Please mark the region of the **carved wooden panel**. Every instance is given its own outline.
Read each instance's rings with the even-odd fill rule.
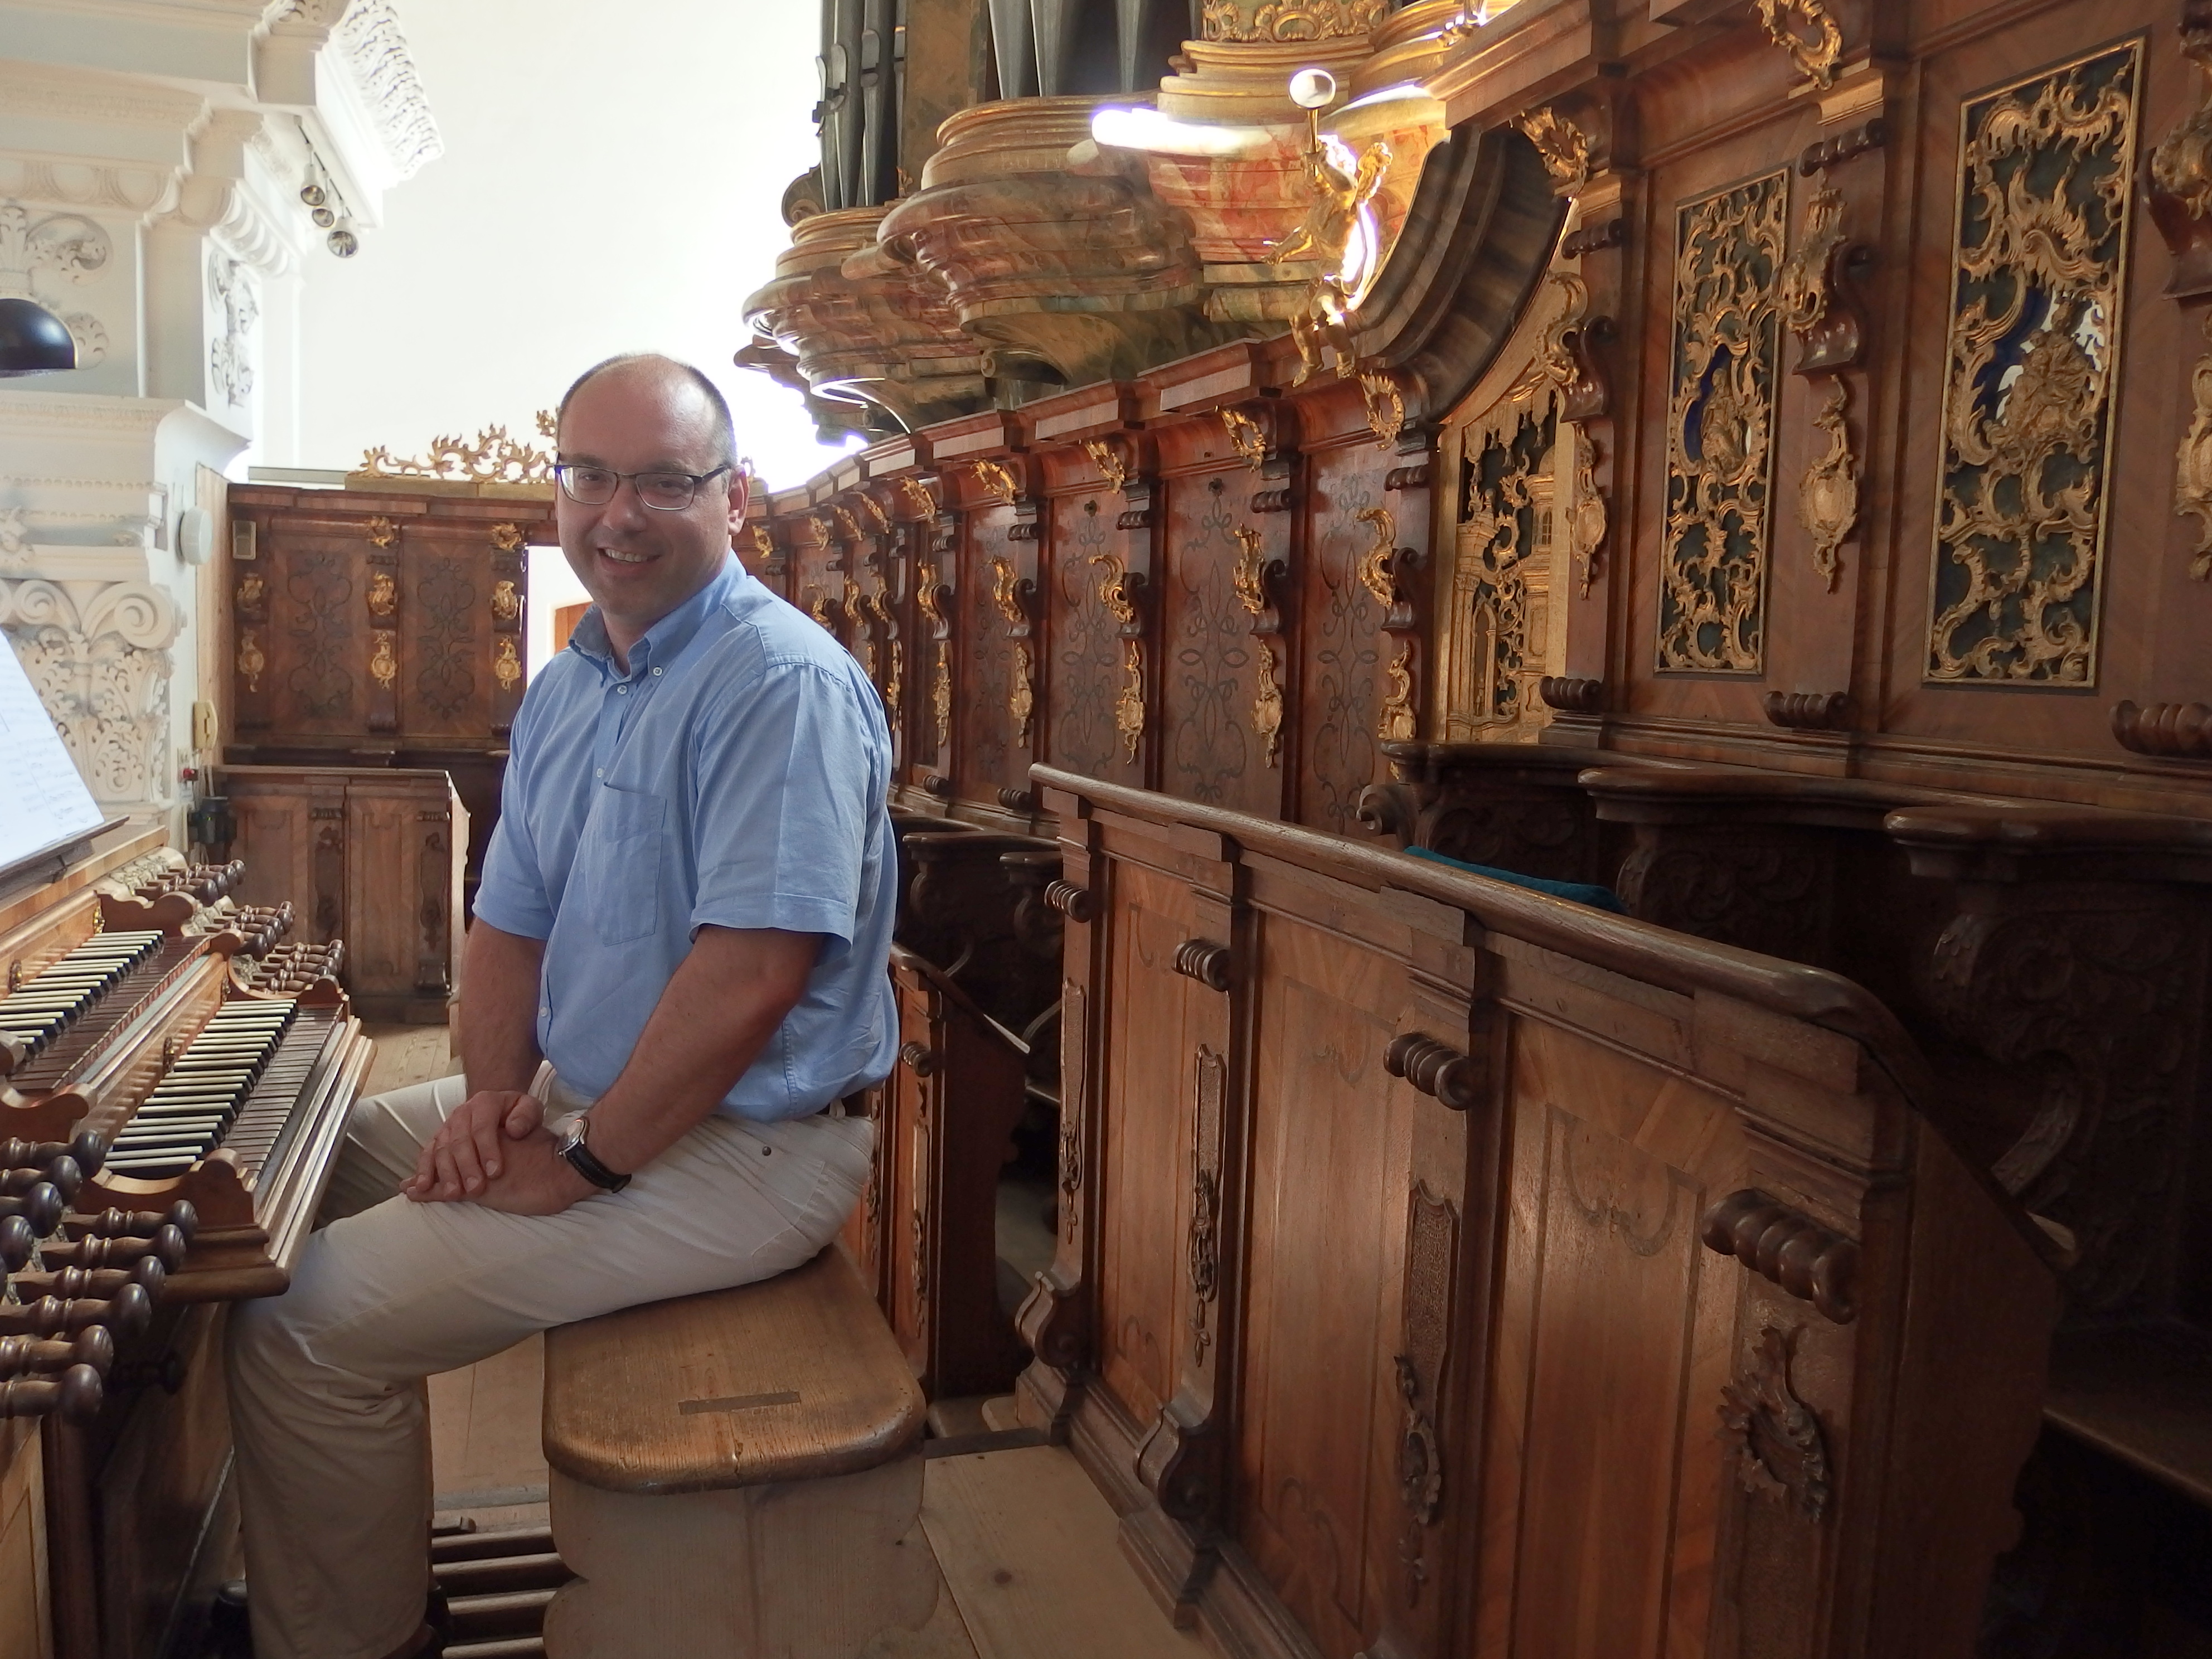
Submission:
[[[1013,588],[1030,555],[1009,541],[1010,510],[1001,508],[969,520],[969,546],[963,556],[957,644],[962,689],[955,713],[959,729],[957,781],[967,799],[993,799],[1000,787],[1025,788],[1030,744],[1033,741],[1036,685],[1035,640],[1014,638],[1006,607],[1017,602]]]
[[[1299,821],[1338,833],[1351,832],[1359,793],[1383,772],[1379,750],[1387,704],[1403,708],[1406,729],[1390,734],[1412,738],[1413,712],[1421,702],[1411,682],[1393,682],[1394,642],[1382,631],[1387,605],[1375,589],[1381,575],[1374,556],[1421,532],[1416,525],[1399,525],[1381,483],[1393,457],[1369,441],[1320,453],[1310,460],[1310,537],[1303,562],[1296,567],[1301,664],[1297,815]],[[1286,533],[1283,520],[1270,519],[1270,534]]]
[[[1740,1271],[1704,1249],[1698,1229],[1705,1206],[1731,1188],[1746,1152],[1731,1103],[1565,1030],[1523,1020],[1514,1026],[1506,1228],[1499,1267],[1502,1289],[1488,1385],[1480,1624],[1487,1638],[1531,1651],[1553,1651],[1543,1633],[1569,1606],[1583,1608],[1589,1651],[1656,1656],[1671,1650],[1667,1632],[1705,1631],[1714,1598],[1710,1546],[1723,1483],[1723,1449],[1711,1428],[1731,1364]]]
[[[1658,669],[1756,674],[1765,660],[1765,612],[1771,531],[1771,468],[1780,331],[1776,285],[1785,250],[1789,173],[1782,170],[1679,206],[1675,216],[1673,343],[1669,372],[1666,520],[1659,557]]]
[[[1188,884],[1139,866],[1123,863],[1117,869],[1116,907],[1107,965],[1115,1020],[1105,1055],[1100,1182],[1115,1197],[1102,1218],[1099,1243],[1100,1371],[1105,1385],[1135,1421],[1150,1425],[1172,1395],[1188,1342],[1186,1242],[1189,1224],[1194,1066],[1207,1015],[1193,1003],[1218,997],[1174,971],[1175,950],[1196,928],[1196,905]]]
[[[270,617],[261,674],[269,682],[269,722],[270,728],[304,734],[346,733],[367,730],[365,688],[370,654],[362,602],[368,532],[365,525],[351,535],[334,526],[301,533],[286,547],[264,538],[259,561]]]
[[[1927,672],[1929,679],[2084,684],[2094,683],[2109,449],[2115,416],[2143,45],[2132,40],[1992,91],[1961,109],[1954,262]]]
[[[1394,962],[1281,915],[1267,917],[1254,1048],[1255,1076],[1247,1300],[1249,1311],[1237,1453],[1236,1535],[1292,1612],[1327,1652],[1352,1652],[1376,1627],[1375,1598],[1395,1573],[1406,1519],[1396,1488],[1404,1396],[1398,1381],[1410,1124],[1416,1096],[1385,1073],[1382,1059],[1407,994],[1404,973]]]
[[[1455,548],[1449,591],[1449,611],[1437,630],[1450,636],[1442,653],[1451,666],[1443,698],[1446,740],[1479,739],[1498,728],[1540,723],[1545,715],[1534,690],[1547,665],[1550,594],[1556,578],[1553,449],[1559,429],[1552,399],[1514,398],[1464,434],[1453,515]]]

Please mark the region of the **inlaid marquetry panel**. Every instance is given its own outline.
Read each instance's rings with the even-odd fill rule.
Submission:
[[[1049,679],[1048,750],[1058,763],[1091,775],[1139,782],[1127,760],[1128,747],[1116,725],[1116,702],[1121,690],[1125,656],[1120,627],[1102,590],[1110,588],[1126,572],[1127,532],[1114,527],[1122,499],[1118,492],[1102,491],[1096,495],[1064,498],[1054,503],[1054,564],[1048,588],[1048,635],[1054,664]]]
[[[1659,552],[1658,670],[1757,674],[1764,665],[1773,443],[1780,336],[1778,278],[1785,252],[1789,173],[1784,169],[1681,205],[1676,212],[1665,528]]]
[[[1116,866],[1109,977],[1111,1005],[1118,1013],[1109,1035],[1102,1110],[1102,1187],[1114,1197],[1102,1215],[1100,1232],[1100,1370],[1105,1384],[1136,1422],[1150,1424],[1173,1394],[1188,1336],[1186,1267],[1196,1056],[1206,1014],[1190,1006],[1194,999],[1218,997],[1174,970],[1176,947],[1195,931],[1196,908],[1188,885],[1134,865]]]
[[[1396,1489],[1402,1406],[1394,1364],[1403,1323],[1401,1305],[1413,1094],[1382,1066],[1407,991],[1397,963],[1277,915],[1267,917],[1254,1054],[1256,1068],[1247,1291],[1248,1322],[1238,1449],[1237,1535],[1294,1614],[1328,1652],[1352,1652],[1376,1631],[1406,1522]]]
[[[1368,443],[1317,454],[1311,461],[1312,515],[1310,548],[1293,580],[1298,590],[1304,656],[1300,735],[1298,820],[1336,833],[1355,830],[1353,814],[1359,792],[1379,775],[1380,713],[1390,696],[1388,669],[1394,643],[1382,631],[1385,606],[1363,578],[1362,569],[1383,527],[1360,514],[1391,506],[1380,486],[1389,456]],[[1400,540],[1393,518],[1389,543]]]
[[[1171,483],[1160,702],[1163,744],[1162,788],[1182,798],[1272,815],[1282,810],[1284,772],[1266,765],[1265,747],[1251,723],[1257,662],[1249,615],[1235,593],[1233,574],[1239,547],[1234,532],[1246,520],[1242,512],[1252,475],[1242,471],[1233,474],[1176,479]]]
[[[331,534],[302,538],[281,560],[264,556],[270,622],[264,676],[272,686],[270,723],[280,729],[307,733],[340,733],[358,728],[365,714],[361,704],[368,656],[360,595],[367,542],[353,543]]]
[[[471,719],[486,698],[491,665],[488,651],[491,592],[481,557],[420,537],[410,537],[405,544],[402,568],[408,624],[402,646],[402,672],[409,684],[412,726],[426,734],[456,735],[482,727],[481,718]]]
[[[1961,110],[1942,439],[1926,674],[1929,679],[2082,685],[2094,682],[2109,467],[2135,172],[2142,44],[2133,40],[1970,100]]]
[[[954,715],[959,729],[958,776],[963,787],[975,798],[988,799],[1001,787],[1024,787],[1028,744],[1020,741],[1015,714],[1016,646],[999,600],[994,560],[1013,564],[1014,550],[1007,538],[1011,519],[1001,510],[969,522],[970,547],[963,558],[957,629],[961,693]],[[1034,641],[1025,642],[1033,657],[1027,677],[1034,697]]]

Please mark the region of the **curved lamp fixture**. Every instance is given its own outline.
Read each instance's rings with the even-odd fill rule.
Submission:
[[[51,312],[26,297],[0,296],[0,378],[73,370],[78,366],[76,342],[62,321]]]

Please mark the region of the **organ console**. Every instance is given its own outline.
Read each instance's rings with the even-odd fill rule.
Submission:
[[[293,905],[239,902],[244,863],[193,864],[147,833],[80,859],[41,886],[0,902],[0,1624],[38,1633],[30,1651],[70,1659],[158,1651],[192,1587],[218,1565],[202,1545],[228,1468],[220,1343],[223,1302],[282,1291],[312,1224],[373,1048],[337,981],[344,944],[289,941]]]

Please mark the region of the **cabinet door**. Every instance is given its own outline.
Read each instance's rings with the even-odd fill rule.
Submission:
[[[431,782],[422,778],[383,780],[356,775],[349,787],[347,799],[349,985],[358,1000],[379,1012],[438,1018],[453,984],[453,954],[458,874],[455,850],[456,805],[442,775]]]
[[[223,780],[235,827],[229,855],[245,861],[246,868],[235,896],[240,902],[276,906],[289,901],[295,908],[295,937],[320,943],[348,933],[346,789],[342,775],[308,774],[249,778],[230,772]]]

